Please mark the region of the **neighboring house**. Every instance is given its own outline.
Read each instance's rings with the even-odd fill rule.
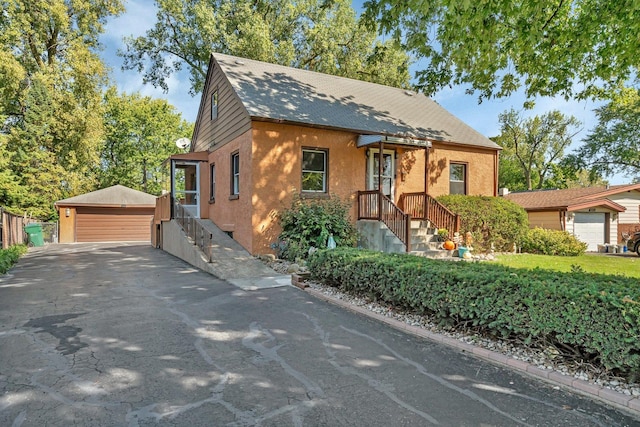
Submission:
[[[471,128],[424,95],[401,89],[220,54],[212,54],[189,152],[171,157],[172,183],[171,198],[197,217],[209,219],[253,254],[268,253],[280,232],[277,213],[290,206],[294,194],[303,198],[323,198],[335,195],[353,202],[352,216],[355,220],[383,220],[403,242],[407,243],[408,217],[431,220],[433,225],[456,230],[457,218],[431,198],[452,193],[495,196],[497,192],[498,160],[499,146]]]
[[[156,200],[155,196],[120,185],[110,187],[55,202],[55,207],[59,214],[59,243],[90,242],[135,241],[151,242],[150,236]]]
[[[555,190],[542,190],[510,193],[505,195],[506,198],[522,206],[528,212],[530,227],[539,227],[549,229],[568,231],[582,241],[588,243],[588,251],[597,251],[597,245],[606,243],[617,244],[623,241],[623,234],[640,229],[640,184],[600,187],[578,188]]]

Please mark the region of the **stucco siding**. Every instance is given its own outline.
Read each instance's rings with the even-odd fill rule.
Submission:
[[[270,245],[275,242],[281,230],[279,225],[278,214],[290,206],[294,196],[300,194],[302,174],[302,148],[319,148],[328,150],[328,194],[337,196],[344,200],[348,200],[352,203],[351,216],[355,218],[355,191],[365,189],[365,149],[357,149],[356,144],[357,135],[351,133],[280,124],[254,122],[253,137],[253,191],[252,202],[253,210],[252,225],[254,233],[253,254],[271,252]]]
[[[529,224],[530,228],[535,228],[537,227],[545,229],[556,230],[562,230],[562,225],[560,221],[560,211],[542,211],[540,212],[528,212]]]
[[[208,204],[208,217],[223,231],[232,233],[232,237],[248,251],[252,254],[253,232],[251,227],[252,205],[252,172],[251,133],[250,130],[209,154],[209,164],[215,164],[216,172],[216,183],[215,200],[212,204],[203,198],[203,202]],[[239,196],[231,197],[231,155],[237,151],[239,153],[240,169]],[[209,181],[206,185],[206,193],[209,200]]]
[[[194,147],[192,151],[212,151],[218,147],[230,142],[251,129],[251,121],[249,115],[228,81],[217,65],[209,68],[210,75],[208,77],[196,123],[197,127],[194,131]],[[212,93],[218,90],[218,114],[217,119],[211,120]]]

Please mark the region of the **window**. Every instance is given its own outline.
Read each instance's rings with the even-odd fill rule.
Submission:
[[[231,155],[231,196],[236,196],[236,199],[239,194],[239,183],[240,173],[239,154],[240,153],[236,152]]]
[[[211,164],[210,167],[210,200],[211,202],[215,202],[215,185],[216,183],[215,164]]]
[[[211,119],[212,121],[217,119],[218,115],[218,93],[217,89],[212,93],[211,98]]]
[[[302,149],[302,191],[306,192],[327,193],[327,150],[309,149]]]
[[[449,194],[466,194],[467,190],[467,165],[459,163],[450,163],[450,187]]]

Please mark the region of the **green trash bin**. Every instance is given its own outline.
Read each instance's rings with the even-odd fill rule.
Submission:
[[[30,245],[33,246],[44,246],[44,242],[42,230],[42,225],[38,223],[31,223],[24,226],[24,229],[28,236]]]

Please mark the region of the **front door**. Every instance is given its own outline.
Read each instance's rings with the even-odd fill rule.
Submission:
[[[172,193],[175,203],[181,204],[194,218],[199,218],[200,207],[199,202],[200,197],[199,192],[199,163],[186,161],[172,160]]]
[[[390,198],[394,202],[395,190],[395,151],[391,150],[384,150],[382,158],[382,187],[381,187],[383,194]],[[380,150],[370,148],[367,160],[367,190],[377,190],[379,182],[379,172]]]

